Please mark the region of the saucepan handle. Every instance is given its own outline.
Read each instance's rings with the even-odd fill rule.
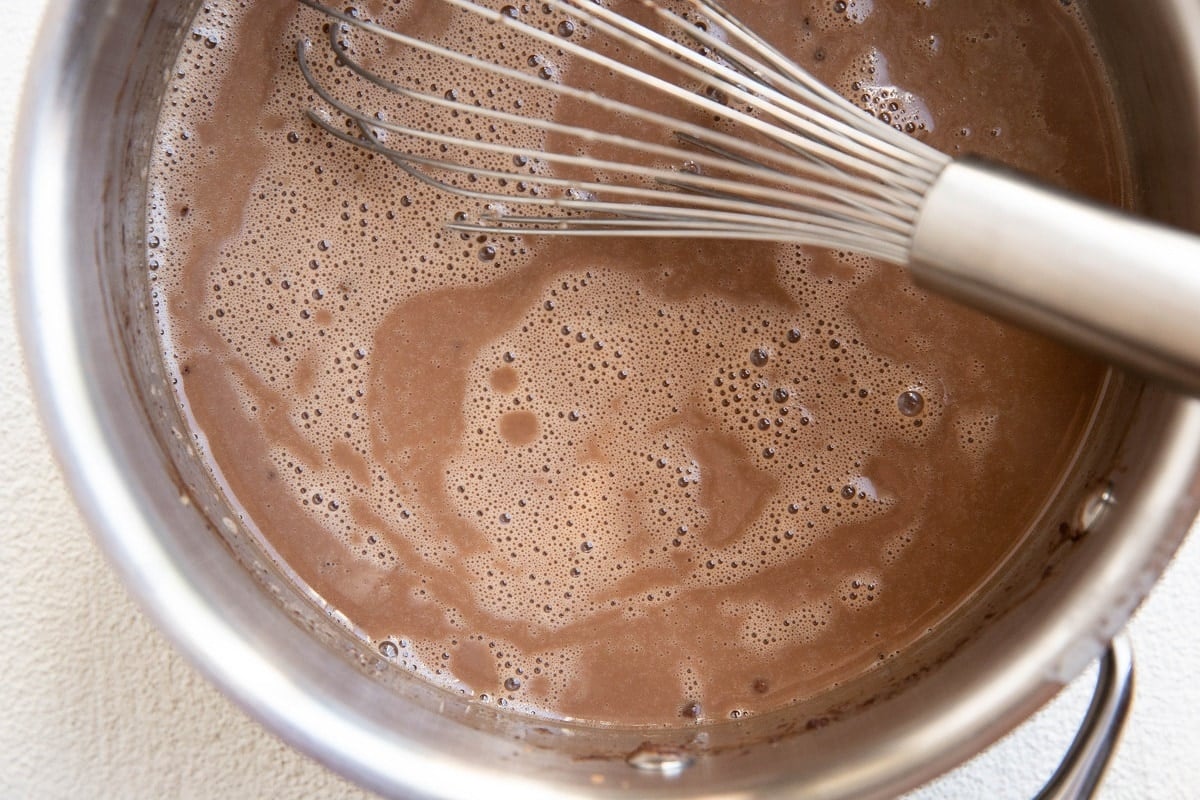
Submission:
[[[1126,634],[1121,633],[1112,640],[1101,660],[1093,696],[1079,731],[1055,773],[1036,796],[1036,800],[1083,800],[1092,797],[1115,749],[1132,701],[1134,681],[1134,666],[1132,648]]]

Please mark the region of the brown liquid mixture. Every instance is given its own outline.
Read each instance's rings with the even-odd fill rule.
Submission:
[[[149,240],[164,347],[198,443],[245,521],[285,567],[395,663],[450,689],[531,713],[601,722],[667,724],[761,713],[855,679],[927,634],[999,568],[1041,511],[1075,457],[1102,389],[1104,368],[1053,344],[916,290],[901,269],[848,255],[771,244],[460,237],[441,224],[469,205],[410,180],[393,165],[330,138],[303,117],[315,101],[295,66],[295,39],[321,37],[322,17],[287,0],[206,3],[183,46],[163,111],[150,185]],[[1073,6],[1054,0],[851,0],[847,2],[733,2],[730,7],[821,79],[949,154],[981,153],[1100,199],[1119,200],[1123,166],[1106,84]],[[443,5],[365,2],[361,11],[394,27],[454,44],[470,34]],[[409,54],[386,52],[425,91],[472,91]],[[550,52],[510,52],[525,69],[582,70]],[[552,94],[508,86],[496,102],[556,103]],[[557,100],[560,120],[589,113]]]

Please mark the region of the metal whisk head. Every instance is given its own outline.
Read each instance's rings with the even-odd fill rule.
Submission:
[[[353,13],[338,12],[312,0],[300,0],[337,21],[328,26],[328,43],[336,58],[322,69],[311,61],[308,42],[298,44],[299,68],[328,110],[308,112],[315,123],[334,136],[382,156],[421,181],[480,204],[478,216],[459,214],[449,227],[459,231],[584,236],[660,236],[785,241],[849,250],[901,264],[907,263],[913,227],[923,196],[950,158],[849,103],[776,50],[712,0],[679,0],[676,11],[654,0],[630,0],[628,16],[592,0],[539,0],[540,11],[558,18],[558,25],[524,19],[514,6],[491,8],[473,0],[439,0],[475,24],[477,43],[495,31],[591,67],[586,70],[555,70],[534,56],[524,63],[501,63],[502,48],[448,46],[384,28]],[[410,47],[444,80],[462,87],[430,92],[388,65],[387,52]],[[574,73],[605,76],[603,86],[571,84]],[[512,97],[512,86],[550,100],[529,103]],[[377,40],[374,45],[360,44],[358,33]],[[574,117],[557,114],[562,106],[574,109]]]

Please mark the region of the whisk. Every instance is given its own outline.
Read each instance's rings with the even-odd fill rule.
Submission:
[[[406,105],[403,125],[362,106],[368,95],[358,90],[354,104],[336,95],[329,84],[348,86],[340,77],[322,83],[309,59],[310,42],[298,42],[298,65],[315,93],[336,115],[310,109],[309,118],[334,137],[381,155],[420,181],[478,203],[483,212],[447,222],[449,229],[480,234],[713,238],[793,242],[853,252],[907,267],[917,283],[1052,335],[1183,390],[1200,394],[1200,239],[1046,188],[1003,168],[970,159],[955,160],[851,103],[794,63],[713,0],[632,0],[629,16],[592,0],[538,0],[542,10],[560,15],[557,28],[524,20],[515,6],[487,7],[479,0],[436,0],[478,19],[482,30],[522,36],[528,45],[594,65],[591,75],[609,75],[605,90],[573,85],[535,54],[525,65],[506,64],[498,57],[436,44],[308,0],[299,0],[336,21],[327,28],[339,73]],[[346,37],[354,30],[442,61],[444,75],[476,80],[478,90],[430,93],[366,66]],[[596,125],[554,119],[548,103],[499,101],[500,93],[482,88],[487,80],[523,87],[592,111]],[[488,135],[462,136],[444,121],[465,116],[479,121]]]

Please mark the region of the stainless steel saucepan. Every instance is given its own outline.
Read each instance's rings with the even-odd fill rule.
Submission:
[[[1153,585],[1200,509],[1200,405],[1116,372],[1077,467],[1011,562],[944,632],[852,686],[774,714],[705,727],[658,731],[588,728],[509,716],[402,675],[288,582],[242,529],[193,451],[160,361],[145,246],[146,170],[165,77],[199,0],[58,0],[51,4],[25,95],[13,188],[13,255],[23,340],[46,426],[75,496],[108,556],[142,606],[205,674],[267,727],[328,765],[385,795],[460,798],[598,797],[619,794],[665,797],[876,797],[899,793],[963,761],[1019,723],[1099,654]],[[1180,228],[1200,230],[1200,8],[1194,0],[1092,0],[1085,8],[1118,91],[1134,163],[1134,207]],[[1110,711],[1120,704],[1120,692],[1102,698]]]

